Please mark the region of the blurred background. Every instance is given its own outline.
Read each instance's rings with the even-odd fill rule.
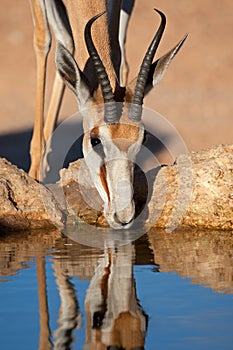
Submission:
[[[127,55],[130,66],[130,79],[135,77],[144,54],[159,24],[159,17],[153,10],[154,6],[163,11],[167,17],[167,27],[158,52],[158,56],[162,55],[172,47],[183,37],[185,33],[190,33],[187,41],[173,62],[162,82],[150,94],[145,100],[145,106],[152,108],[168,119],[181,135],[190,151],[206,148],[221,143],[233,143],[233,50],[232,45],[233,23],[233,3],[229,0],[181,0],[177,1],[161,0],[135,0],[135,6],[129,27],[127,41]],[[0,156],[8,158],[12,162],[27,170],[29,165],[29,145],[34,116],[36,67],[32,41],[33,31],[29,2],[28,0],[0,0],[1,7],[0,18],[0,40],[1,44],[0,67]],[[61,118],[71,115],[76,111],[76,101],[71,93],[66,92],[61,112]],[[51,54],[50,63],[48,90],[50,89],[52,77],[54,73],[53,57]]]

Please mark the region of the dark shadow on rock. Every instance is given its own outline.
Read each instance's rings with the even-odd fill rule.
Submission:
[[[134,179],[134,190],[135,212],[135,219],[136,219],[140,216],[139,221],[135,221],[135,228],[139,229],[139,228],[144,226],[149,216],[149,212],[148,205],[151,201],[153,190],[153,185],[156,179],[157,175],[161,168],[161,165],[145,173],[140,168],[136,166],[135,170]]]

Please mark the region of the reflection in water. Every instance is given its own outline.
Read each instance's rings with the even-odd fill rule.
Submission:
[[[143,312],[138,302],[136,295],[135,283],[133,275],[134,245],[130,244],[129,245],[116,248],[107,248],[103,254],[99,257],[86,294],[85,304],[86,316],[86,341],[85,350],[104,349],[136,349],[140,350],[144,349],[144,342],[146,330],[146,316]],[[54,333],[54,349],[69,349],[69,345],[72,341],[72,333],[80,321],[80,315],[75,292],[73,286],[68,277],[68,272],[72,275],[76,275],[74,261],[66,260],[64,256],[54,258],[54,269],[61,302],[61,310],[58,321],[59,327]]]
[[[144,344],[146,329],[147,318],[137,300],[135,283],[133,273],[133,268],[134,248],[132,244],[116,248],[109,248],[104,252],[104,256],[100,259],[87,291],[86,296],[85,304],[87,319],[87,328],[86,345],[89,350],[110,348],[119,349],[144,349]]]
[[[36,258],[37,273],[38,289],[39,308],[40,320],[40,331],[39,346],[38,350],[47,350],[51,348],[50,334],[49,321],[48,307],[47,292],[46,284],[45,261],[45,257],[43,253],[39,252]]]
[[[141,265],[158,263],[161,271],[177,271],[181,276],[191,278],[194,283],[201,283],[219,292],[233,293],[233,261],[232,257],[233,245],[232,232],[194,231],[178,231],[168,235],[162,231],[153,230],[134,244],[113,248],[106,248],[104,252],[94,248],[86,247],[61,236],[58,232],[13,233],[0,237],[0,275],[5,282],[8,277],[17,273],[21,269],[29,267],[25,263],[35,260],[37,268],[40,320],[40,327],[39,350],[56,349],[71,349],[74,341],[74,331],[81,326],[81,315],[77,293],[72,282],[72,277],[77,276],[82,279],[90,279],[90,283],[86,293],[85,304],[86,316],[86,341],[85,350],[100,349],[144,349],[144,344],[147,325],[147,317],[137,299],[136,286],[133,274],[133,263]],[[57,329],[51,333],[47,293],[48,285],[45,272],[45,256],[50,255],[60,299],[60,306]]]
[[[163,230],[153,230],[148,233],[149,239],[156,261],[160,266],[160,272],[170,271],[174,271],[178,272],[180,276],[187,278],[191,278],[193,282],[212,288],[214,291],[224,293],[233,293],[233,232],[227,231],[201,230],[181,230],[171,234],[166,234]]]
[[[79,324],[81,316],[74,287],[66,271],[62,267],[60,259],[55,259],[53,266],[60,298],[60,310],[57,322],[58,326],[53,335],[53,343],[51,340],[51,331],[49,325],[49,316],[47,296],[46,278],[45,269],[45,257],[40,254],[36,257],[37,267],[38,292],[39,302],[40,326],[39,350],[48,350],[53,348],[55,350],[68,350],[72,348],[70,346],[74,340],[72,336],[73,332]]]
[[[78,327],[81,320],[81,316],[75,290],[73,285],[69,277],[68,272],[63,269],[60,262],[60,259],[56,259],[53,266],[55,271],[56,281],[58,287],[60,298],[60,311],[58,319],[58,327],[54,333],[54,349],[69,349],[71,344],[73,340],[72,335],[73,331]]]

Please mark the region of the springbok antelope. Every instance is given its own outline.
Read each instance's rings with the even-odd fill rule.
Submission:
[[[83,153],[93,181],[104,203],[104,214],[110,226],[115,229],[128,228],[132,225],[135,214],[135,206],[133,198],[133,179],[135,158],[143,142],[145,130],[141,120],[144,95],[153,87],[159,83],[172,60],[186,39],[186,36],[171,50],[153,63],[154,57],[164,31],[166,23],[166,17],[161,11],[155,10],[161,18],[161,23],[143,59],[138,76],[131,84],[127,85],[127,76],[128,72],[124,52],[124,45],[128,20],[132,9],[132,0],[114,1],[97,0],[91,1],[31,0],[35,29],[34,43],[37,57],[38,69],[36,114],[34,131],[31,146],[31,164],[30,175],[38,178],[41,159],[44,147],[44,141],[47,142],[54,128],[64,88],[60,75],[65,83],[75,94],[80,112],[82,113],[84,133],[83,142]],[[57,41],[56,50],[56,60],[57,70],[52,97],[44,129],[43,128],[46,61],[51,42],[50,27],[52,27]],[[123,16],[121,9],[128,8],[128,16]],[[77,60],[73,56],[75,47]]]

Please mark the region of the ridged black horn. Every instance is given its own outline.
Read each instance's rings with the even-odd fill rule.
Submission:
[[[131,108],[129,117],[132,121],[139,122],[141,119],[142,111],[142,107],[147,80],[151,65],[157,49],[161,40],[166,24],[166,18],[164,14],[160,11],[156,9],[153,9],[161,16],[161,22],[159,28],[156,33],[146,53],[142,63],[140,69],[137,79]]]
[[[107,12],[105,11],[90,19],[86,25],[85,30],[85,40],[87,49],[91,58],[92,58],[98,80],[100,84],[103,97],[104,101],[104,119],[106,123],[114,123],[118,121],[118,117],[117,112],[114,96],[110,82],[107,73],[98,53],[93,42],[91,34],[91,27],[94,21]]]

